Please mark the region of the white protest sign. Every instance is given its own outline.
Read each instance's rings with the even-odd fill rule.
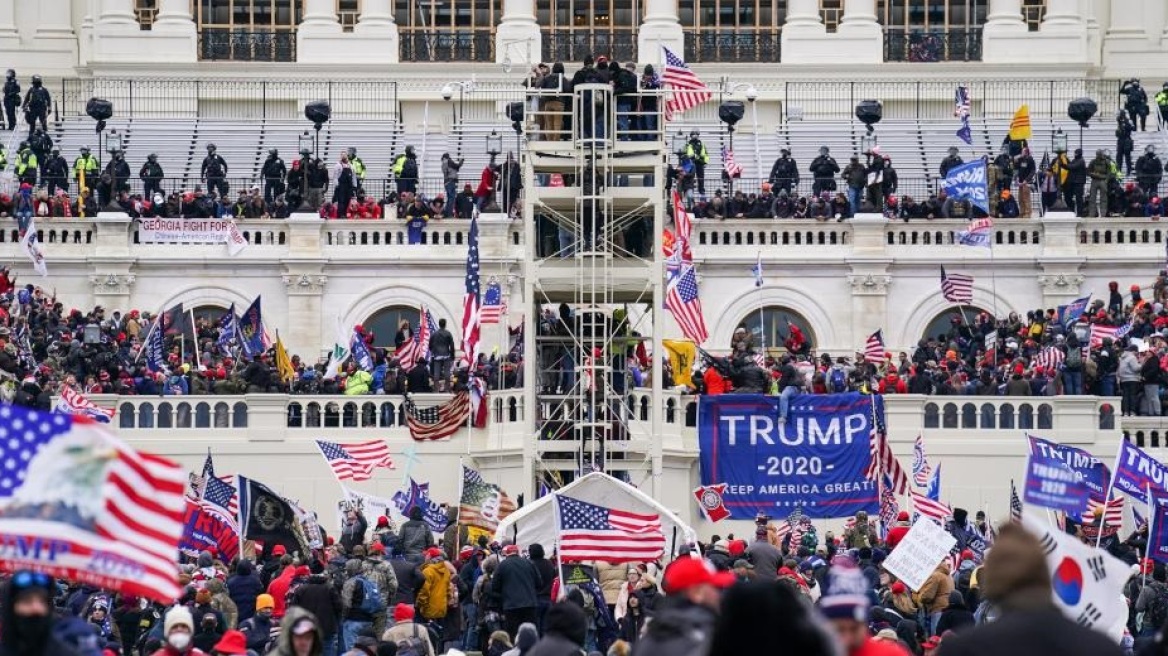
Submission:
[[[377,517],[383,516],[392,517],[396,509],[391,499],[383,498],[363,493],[342,485],[342,489],[345,495],[345,499],[338,502],[338,526],[344,526],[344,515],[351,505],[355,505],[365,517],[374,523]]]
[[[882,564],[884,568],[903,582],[913,591],[919,590],[941,561],[946,558],[956,543],[956,539],[933,521],[922,517],[910,529],[902,540]]]
[[[242,251],[248,243],[235,222],[229,219],[144,218],[140,221],[138,230],[141,243],[181,244],[222,243],[227,245],[228,253],[233,256]]]

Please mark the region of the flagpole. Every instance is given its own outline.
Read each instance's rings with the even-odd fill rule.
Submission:
[[[455,521],[455,529],[456,527],[454,553],[458,554],[461,547],[461,508],[465,485],[465,466],[463,457],[459,457],[459,478],[458,503]]]
[[[188,310],[193,338],[193,343],[195,355],[195,368],[197,371],[200,361],[200,357],[198,341],[197,327],[195,321],[195,317],[193,313],[193,308]],[[185,330],[184,332],[184,341],[185,339]]]
[[[557,576],[560,580],[557,600],[566,596],[564,582],[562,576],[563,569],[562,552],[562,523],[560,513],[558,498],[558,493],[553,490],[551,493],[556,527],[556,534],[555,545],[557,565]],[[517,539],[517,531],[515,536]]]
[[[1122,453],[1123,443],[1122,439],[1117,448],[1117,452],[1115,461],[1116,465],[1113,469],[1111,478],[1110,478],[1103,503],[1103,513],[1101,516],[1101,522],[1099,532],[1096,543],[1096,548],[1100,547],[1102,538],[1103,530],[1106,524],[1106,513],[1113,491],[1121,453]]]
[[[1146,486],[1147,494],[1147,501],[1149,508],[1149,513],[1147,521],[1148,530],[1148,534],[1144,557],[1151,558],[1151,553],[1153,544],[1154,536],[1153,530],[1155,517],[1157,513],[1157,509],[1155,505],[1151,490],[1151,486],[1149,482]],[[1141,562],[1141,570],[1143,574],[1143,583],[1146,584],[1147,573]],[[1106,513],[1106,507],[1104,512]]]

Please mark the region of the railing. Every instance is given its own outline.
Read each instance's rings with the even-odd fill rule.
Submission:
[[[136,118],[250,118],[303,120],[303,105],[314,100],[327,100],[331,106],[333,119],[364,119],[397,120],[397,82],[389,81],[374,82],[319,80],[290,81],[268,80],[149,78],[144,79],[90,78],[71,78],[62,80],[58,109],[64,118],[86,116],[85,103],[94,96],[112,101],[115,119]]]
[[[851,225],[846,223],[822,223],[806,220],[744,219],[733,220],[729,222],[707,219],[699,219],[694,224],[697,246],[791,246],[846,247],[849,252],[852,239]]]
[[[940,62],[965,62],[981,60],[982,28],[935,30],[907,29],[903,28],[884,28],[884,49],[886,62],[906,62],[917,63]]]
[[[940,219],[913,223],[889,222],[886,231],[886,242],[888,246],[960,246],[957,233],[967,228],[968,224],[962,220]],[[1043,225],[1033,220],[1000,220],[995,220],[992,241],[995,246],[1026,246],[1037,247],[1041,245],[1043,238]]]
[[[1115,109],[1119,108],[1119,80],[1077,78],[1057,80],[1024,79],[968,80],[924,80],[792,81],[784,84],[783,99],[786,116],[799,115],[805,120],[828,118],[836,119],[852,117],[855,105],[861,100],[874,98],[883,102],[883,119],[924,119],[953,120],[953,103],[955,88],[959,85],[967,86],[971,93],[973,119],[1010,119],[1023,101],[1029,104],[1032,121],[1049,120],[1065,120],[1067,105],[1071,100],[1085,96],[1095,99],[1100,109],[1095,118],[1099,121],[1113,121]]]
[[[685,51],[690,63],[715,62],[738,63],[750,63],[779,62],[781,57],[781,48],[780,29],[716,28],[709,28],[696,31],[686,31],[685,36]]]
[[[565,62],[568,66],[570,76],[574,63],[582,61],[586,56],[606,56],[609,60],[621,63],[637,61],[637,36],[635,31],[619,31],[585,30],[558,28],[542,30],[543,54],[545,62]]]
[[[243,32],[226,29],[205,28],[199,32],[199,59],[206,61],[296,62],[296,33],[291,30],[268,32]]]
[[[494,60],[494,34],[487,30],[436,31],[427,28],[423,31],[410,28],[403,28],[400,35],[400,60],[408,62],[489,62]]]

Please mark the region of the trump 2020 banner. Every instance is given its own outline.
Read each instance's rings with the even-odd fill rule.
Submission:
[[[1125,493],[1140,501],[1145,500],[1149,486],[1154,496],[1168,496],[1168,469],[1155,458],[1129,442],[1121,440],[1116,460],[1113,481],[1114,489]]]
[[[197,556],[200,551],[207,550],[218,554],[221,560],[228,563],[239,555],[240,540],[237,534],[227,522],[202,508],[197,501],[187,498],[183,520],[183,535],[179,543],[179,549],[185,553]]]
[[[778,398],[758,395],[705,395],[699,401],[699,442],[702,485],[727,484],[722,500],[734,519],[753,519],[758,513],[786,515],[791,509],[801,508],[804,514],[815,519],[846,517],[862,510],[874,513],[879,509],[877,485],[865,477],[870,455],[874,396],[852,393],[828,395],[801,395],[792,398],[786,423],[778,422]],[[876,402],[877,412],[883,412],[882,403]]]
[[[1101,460],[1083,449],[1062,444],[1027,434],[1031,455],[1060,460],[1070,468],[1079,477],[1089,490],[1090,498],[1099,501],[1104,498],[1110,478],[1110,470]]]
[[[987,162],[983,159],[978,160],[955,167],[949,170],[941,185],[951,198],[967,200],[984,212],[989,212],[988,195]]]
[[[1079,515],[1086,509],[1089,495],[1088,489],[1079,474],[1073,470],[1061,459],[1032,454],[1028,459],[1027,474],[1024,489],[1024,501],[1029,504],[1065,512],[1074,515]]]

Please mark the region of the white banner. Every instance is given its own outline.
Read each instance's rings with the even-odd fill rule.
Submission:
[[[884,562],[883,567],[914,591],[919,590],[941,561],[946,558],[956,543],[956,539],[936,523],[923,517],[918,520]]]
[[[396,510],[392,500],[363,493],[343,485],[341,485],[346,498],[337,502],[338,520],[338,526],[343,526],[345,513],[350,507],[355,505],[370,522],[375,525],[376,518],[382,516],[393,517]]]
[[[139,225],[140,243],[188,244],[195,243],[222,243],[227,245],[229,255],[235,256],[247,246],[247,241],[232,219],[142,218]]]

